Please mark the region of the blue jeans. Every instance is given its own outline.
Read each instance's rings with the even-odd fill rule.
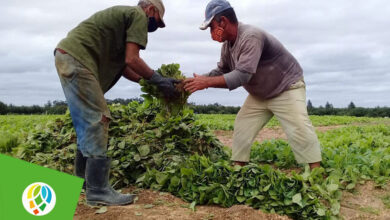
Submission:
[[[106,157],[108,138],[108,132],[109,120],[111,116],[99,83],[93,73],[87,69],[78,61],[68,54],[57,51],[55,53],[55,63],[64,93],[66,98],[77,137],[77,144],[78,148],[85,157]]]

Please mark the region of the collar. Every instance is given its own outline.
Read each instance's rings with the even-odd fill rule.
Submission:
[[[228,47],[230,48],[228,49],[234,49],[238,43],[237,43],[239,40],[241,36],[242,31],[242,27],[244,24],[240,22],[238,24],[237,32],[237,36],[235,41],[233,45],[229,44],[231,43],[227,41],[227,43],[226,41]]]

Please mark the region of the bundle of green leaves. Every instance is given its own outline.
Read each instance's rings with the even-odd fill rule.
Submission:
[[[112,181],[117,187],[121,187],[133,182],[143,173],[149,168],[155,168],[164,167],[172,163],[177,163],[195,153],[206,155],[210,158],[215,161],[221,158],[228,159],[230,153],[205,125],[195,121],[195,116],[191,110],[187,109],[183,110],[180,114],[165,120],[156,120],[156,118],[161,111],[161,106],[154,97],[154,102],[149,104],[133,102],[127,106],[117,105],[110,106],[111,115],[113,119],[110,124],[109,131],[109,137],[108,154],[112,159]],[[69,173],[73,173],[73,161],[76,148],[76,136],[69,113],[63,119],[59,119],[49,124],[47,128],[43,130],[38,130],[30,134],[26,143],[15,149],[14,155],[24,160]]]
[[[340,206],[336,197],[321,186],[311,187],[313,185],[321,181],[324,173],[324,169],[318,169],[314,172],[306,170],[305,175],[299,175],[294,172],[289,176],[267,165],[250,164],[244,167],[236,166],[232,166],[229,161],[221,159],[216,162],[211,161],[206,155],[201,156],[196,154],[191,156],[184,161],[176,165],[172,164],[162,170],[150,169],[136,181],[139,186],[170,192],[175,195],[185,200],[194,204],[214,204],[229,207],[235,204],[245,204],[269,212],[283,215],[287,215],[295,219],[327,219],[332,218],[338,215]],[[328,204],[332,204],[332,208],[330,208],[322,202],[327,200]]]
[[[186,105],[188,97],[191,96],[189,92],[185,91],[183,87],[185,85],[181,82],[176,85],[176,89],[179,93],[179,95],[176,99],[167,100],[162,92],[158,89],[156,85],[150,84],[146,79],[141,79],[139,83],[140,83],[141,87],[141,91],[146,92],[142,96],[146,104],[147,105],[156,101],[161,105],[162,109],[159,116],[166,118],[168,118],[172,115],[174,116],[178,114],[183,110]],[[168,65],[162,65],[157,71],[161,76],[175,79],[181,81],[185,79],[185,77],[180,70],[180,64],[170,64]],[[156,98],[155,100],[152,98]]]

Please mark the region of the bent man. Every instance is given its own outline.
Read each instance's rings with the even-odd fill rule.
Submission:
[[[173,83],[174,79],[164,78],[150,68],[139,56],[139,51],[146,48],[148,32],[153,32],[166,26],[163,19],[165,9],[161,0],[140,0],[138,6],[116,6],[97,12],[68,33],[67,37],[58,44],[55,51],[55,64],[68,105],[77,137],[77,144],[78,148],[75,160],[75,175],[86,179],[86,199],[88,204],[93,205],[101,204],[106,205],[124,205],[133,202],[134,195],[122,194],[115,191],[109,184],[109,175],[110,159],[106,156],[108,140],[108,127],[111,116],[103,95],[119,80],[122,75],[129,80],[136,82],[143,78],[156,85],[165,95],[168,99],[177,95]]]
[[[232,152],[232,160],[239,165],[243,165],[249,161],[251,146],[257,134],[273,116],[277,118],[287,136],[293,152],[298,163],[309,163],[311,168],[320,167],[321,155],[320,144],[307,113],[305,85],[302,68],[290,52],[274,37],[265,31],[250,25],[239,23],[234,10],[226,0],[212,0],[206,7],[206,19],[201,27],[202,31],[210,27],[211,39],[223,43],[220,61],[217,68],[206,74],[202,75],[194,74],[194,78],[185,80],[185,89],[191,93],[211,87],[218,88],[226,88],[233,90],[241,86],[245,88],[249,94],[235,119]]]

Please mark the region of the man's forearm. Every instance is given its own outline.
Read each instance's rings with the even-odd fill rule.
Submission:
[[[208,87],[217,88],[228,88],[224,77],[222,76],[217,76],[213,77],[208,77],[207,83]]]
[[[148,79],[150,79],[154,72],[141,58],[137,57],[127,61],[126,60],[127,67],[125,68],[129,68],[131,69],[136,73],[142,77]]]
[[[126,46],[126,60],[125,58],[126,65],[136,73],[142,77],[148,79],[150,79],[154,72],[144,61],[144,60],[140,58],[139,54],[140,46],[134,43],[127,43]]]
[[[131,81],[136,82],[138,83],[141,79],[142,77],[139,75],[129,67],[127,66],[126,66],[123,76],[127,79]]]

